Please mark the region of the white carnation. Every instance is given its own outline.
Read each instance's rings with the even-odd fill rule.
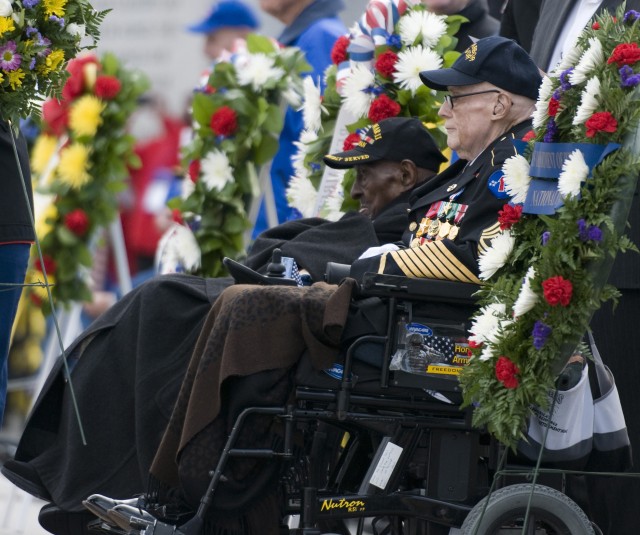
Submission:
[[[598,106],[598,98],[601,92],[601,84],[599,79],[594,76],[587,83],[581,95],[581,101],[579,106],[576,111],[573,121],[573,125],[580,125],[587,121],[596,110]]]
[[[535,270],[533,266],[531,266],[525,275],[520,292],[514,304],[513,311],[514,317],[516,318],[521,316],[533,308],[538,300],[538,295],[534,293],[531,287],[531,282],[535,275]]]
[[[563,197],[571,196],[575,197],[578,196],[582,182],[586,181],[589,171],[589,169],[580,150],[576,148],[564,162],[561,173],[558,178],[558,190]]]
[[[492,303],[481,308],[478,315],[473,318],[470,330],[469,340],[478,344],[482,344],[488,342],[495,341],[497,332],[500,326],[500,322],[506,318],[506,306],[501,303]]]
[[[286,191],[286,196],[290,206],[296,209],[301,213],[303,217],[311,217],[315,216],[315,212],[318,193],[312,183],[309,179],[306,173],[301,173],[293,176]]]
[[[374,98],[373,89],[375,79],[373,71],[369,68],[359,65],[355,65],[352,69],[351,74],[345,79],[343,89],[345,108],[357,118],[363,117],[367,115],[371,104]]]
[[[395,66],[394,81],[399,84],[401,88],[410,90],[414,94],[417,89],[423,85],[419,75],[421,71],[441,69],[442,65],[442,59],[437,53],[430,49],[419,45],[413,47],[409,47],[398,54],[398,60]]]
[[[577,36],[575,40],[572,47],[566,48],[563,52],[563,56],[561,60],[555,68],[551,74],[551,76],[558,78],[563,72],[576,64],[580,58],[584,50],[577,44]]]
[[[582,55],[578,63],[573,71],[569,76],[569,82],[573,85],[577,85],[587,80],[587,78],[596,67],[603,63],[605,59],[604,54],[600,40],[595,37],[589,38],[589,47]]]
[[[281,67],[276,67],[274,59],[262,53],[256,53],[248,56],[241,68],[237,68],[237,73],[238,83],[243,86],[251,85],[254,91],[260,91],[268,83],[273,86],[284,77],[285,72]]]
[[[83,39],[86,34],[86,25],[74,23],[70,23],[66,28],[66,32],[75,37],[79,39]]]
[[[10,0],[0,0],[0,16],[5,17],[10,17],[13,13],[13,9]]]
[[[188,198],[195,190],[195,184],[188,175],[181,180],[181,188],[180,197],[184,200]]]
[[[553,89],[553,81],[548,76],[544,76],[539,89],[539,95],[535,106],[535,110],[532,119],[533,127],[537,129],[545,125],[548,118],[548,108],[549,102]]]
[[[504,266],[513,249],[516,240],[511,235],[510,230],[505,230],[492,239],[490,246],[480,256],[478,262],[480,270],[480,279],[487,280],[493,276],[500,268]]]
[[[441,15],[437,15],[428,11],[420,11],[416,10],[408,13],[400,19],[398,30],[403,44],[410,46],[419,43],[431,48],[435,47],[440,39],[447,32],[446,16]]]
[[[201,263],[201,252],[196,239],[192,231],[186,226],[174,223],[163,235],[158,244],[156,251],[155,261],[157,272],[161,274],[185,272],[190,273],[198,269]]]
[[[502,169],[504,176],[505,191],[510,195],[512,203],[517,204],[525,202],[531,179],[529,174],[530,170],[530,165],[526,158],[520,155],[515,155],[505,160]]]
[[[209,191],[214,189],[221,191],[229,182],[233,181],[233,170],[226,155],[217,149],[215,149],[207,154],[201,161],[201,171],[202,175],[201,180]]]
[[[311,77],[309,76],[303,80],[304,95],[302,108],[303,116],[304,128],[309,131],[318,132],[320,129],[322,124],[321,120],[323,111],[326,115],[327,111],[322,105],[322,102],[320,88],[316,86]]]

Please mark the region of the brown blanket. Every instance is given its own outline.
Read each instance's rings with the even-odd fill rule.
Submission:
[[[179,464],[186,461],[184,453],[206,433],[217,435],[214,440],[208,439],[208,450],[219,445],[232,422],[225,422],[222,429],[216,429],[215,422],[226,416],[225,407],[234,393],[232,388],[223,387],[226,380],[233,385],[240,378],[262,373],[273,383],[274,391],[281,390],[286,383],[283,372],[273,375],[272,370],[289,370],[297,361],[306,349],[315,368],[322,369],[333,364],[338,353],[342,330],[346,321],[354,281],[348,279],[340,287],[321,283],[305,288],[278,286],[258,286],[236,285],[225,290],[212,308],[206,320],[192,357],[174,410],[151,468],[151,475],[161,486],[177,488],[184,485]],[[199,446],[191,454],[209,455],[213,453],[215,457],[198,460],[205,472],[200,477],[208,479],[206,472],[214,468],[218,452],[206,451]],[[247,396],[247,382],[241,383],[245,392],[237,392],[241,396]],[[269,395],[270,387],[263,390]]]

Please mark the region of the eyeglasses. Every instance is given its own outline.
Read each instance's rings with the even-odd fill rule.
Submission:
[[[447,94],[444,97],[445,102],[453,109],[454,107],[454,100],[457,99],[470,96],[488,93],[500,93],[500,91],[495,89],[493,90],[487,90],[469,93],[456,95]]]

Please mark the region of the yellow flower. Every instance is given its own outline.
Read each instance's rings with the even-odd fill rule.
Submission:
[[[16,69],[18,70],[12,71],[7,73],[11,87],[14,91],[18,87],[22,86],[22,81],[25,77],[25,73],[20,69]]]
[[[63,17],[65,13],[64,8],[68,0],[43,0],[43,6],[48,17],[55,15],[59,17]]]
[[[57,170],[57,175],[61,182],[65,183],[74,189],[79,189],[87,183],[91,178],[88,172],[89,162],[89,148],[79,143],[74,143],[61,151],[60,160]]]
[[[14,20],[10,17],[0,17],[0,36],[1,36],[5,33],[10,32],[15,30]]]
[[[38,136],[34,144],[31,155],[31,165],[33,172],[39,175],[44,173],[56,150],[57,144],[57,139],[53,136],[45,134]]]
[[[46,58],[44,63],[38,66],[38,72],[44,75],[48,74],[53,71],[57,70],[64,61],[64,51],[59,49],[55,49]]]
[[[86,87],[90,90],[93,90],[97,79],[98,69],[98,65],[93,62],[88,62],[83,69],[83,76]]]
[[[55,204],[51,202],[51,203],[47,205],[42,214],[37,218],[35,228],[37,236],[41,239],[52,231],[54,227],[54,224],[58,217],[58,212],[57,208]]]
[[[102,123],[102,119],[101,114],[105,107],[104,103],[98,98],[92,95],[85,95],[77,100],[71,107],[69,114],[69,125],[72,131],[77,135],[84,136],[94,136],[98,128]]]
[[[1,84],[4,80],[4,76],[0,71],[0,82]]]

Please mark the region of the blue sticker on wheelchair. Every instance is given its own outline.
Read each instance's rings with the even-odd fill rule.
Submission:
[[[334,363],[332,367],[323,370],[326,374],[333,378],[337,380],[342,380],[344,368],[342,364]],[[349,379],[353,379],[353,374],[352,372]]]
[[[501,199],[508,198],[509,194],[506,192],[504,180],[504,174],[501,170],[497,170],[490,176],[488,180],[487,185],[489,189],[496,198]]]
[[[415,323],[411,323],[406,326],[407,332],[414,333],[418,333],[426,337],[430,337],[433,336],[433,331],[431,328],[421,324]]]

